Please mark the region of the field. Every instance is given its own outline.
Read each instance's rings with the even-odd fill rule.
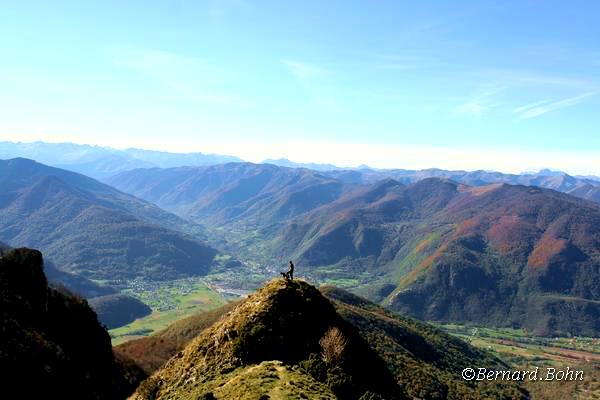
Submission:
[[[542,381],[526,382],[525,385],[532,395],[533,400],[544,400],[567,399],[585,400],[600,399],[600,339],[596,338],[575,337],[571,338],[547,338],[531,336],[526,330],[518,329],[498,329],[483,327],[450,324],[439,326],[444,330],[468,342],[477,347],[488,350],[511,365],[513,370],[518,369],[530,370],[536,367],[545,368],[550,367],[563,369],[568,367],[574,370],[584,370],[584,381]]]
[[[138,298],[152,308],[152,313],[144,318],[138,319],[127,325],[109,331],[114,346],[124,342],[138,337],[150,335],[165,328],[172,323],[176,321],[199,312],[208,311],[221,306],[231,299],[243,293],[232,293],[224,291],[201,278],[189,278],[172,281],[160,282],[131,281],[122,292]]]

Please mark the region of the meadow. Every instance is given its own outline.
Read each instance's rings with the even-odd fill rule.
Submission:
[[[223,305],[233,298],[238,297],[234,294],[224,291],[201,278],[189,278],[163,282],[132,281],[122,292],[138,298],[152,308],[152,313],[146,317],[138,319],[127,325],[109,331],[114,346],[139,337],[150,335],[163,329],[176,321],[198,313],[211,310]]]

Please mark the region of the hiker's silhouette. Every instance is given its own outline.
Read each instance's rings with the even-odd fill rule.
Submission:
[[[282,277],[287,280],[293,280],[294,269],[294,265],[292,261],[289,261],[289,268],[287,272],[281,272]]]

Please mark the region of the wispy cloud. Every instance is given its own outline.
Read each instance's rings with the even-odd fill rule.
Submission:
[[[495,86],[481,92],[455,108],[455,113],[459,115],[467,115],[479,117],[485,112],[493,108],[495,105],[492,101],[492,99],[495,95],[504,90],[505,87]]]
[[[471,115],[480,116],[484,112],[490,109],[490,107],[477,100],[472,100],[474,101],[469,101],[461,105],[456,108],[456,113],[464,115]]]
[[[556,101],[541,101],[519,107],[513,111],[519,115],[521,119],[528,119],[537,117],[556,110],[577,105],[586,99],[597,94],[594,92],[589,92],[577,96],[566,98]]]
[[[514,110],[515,113],[521,114],[533,108],[541,106],[552,102],[549,100],[541,100],[543,101],[539,101],[523,105],[516,108]]]
[[[484,79],[491,79],[498,82],[502,82],[504,85],[522,88],[524,85],[534,87],[553,88],[557,89],[578,90],[595,90],[600,87],[597,82],[589,77],[557,74],[550,74],[538,71],[529,70],[507,69],[485,69],[478,74]]]
[[[293,60],[282,60],[282,62],[291,74],[297,78],[302,79],[307,79],[320,78],[325,76],[329,74],[328,70],[322,67],[315,64]]]

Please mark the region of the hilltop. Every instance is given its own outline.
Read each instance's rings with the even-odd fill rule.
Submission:
[[[244,393],[253,393],[257,396],[266,392],[282,392],[289,396],[299,395],[301,388],[280,384],[278,376],[290,376],[292,380],[302,377],[302,382],[317,393],[328,394],[333,390],[345,393],[353,388],[360,394],[369,391],[390,396],[397,390],[394,380],[382,361],[368,346],[355,329],[335,313],[333,306],[314,287],[302,282],[293,282],[286,284],[282,279],[270,283],[246,299],[222,319],[194,339],[186,348],[141,385],[134,397],[143,398],[174,396],[181,398],[195,398],[211,391],[218,399],[231,389],[226,398],[242,398]],[[322,385],[307,373],[291,367],[303,361],[308,361],[311,354],[319,354],[319,341],[330,326],[341,330],[349,342],[344,363],[331,370],[330,381],[337,381],[330,390],[323,390]],[[240,387],[231,387],[239,378],[247,381]],[[265,385],[263,379],[272,385]],[[256,373],[257,379],[251,379]],[[268,363],[277,361],[284,363]]]
[[[189,398],[253,398],[268,395],[272,398],[305,398],[309,397],[353,399],[364,398],[398,399],[419,397],[449,399],[474,399],[486,393],[500,395],[504,398],[522,398],[523,392],[514,385],[466,386],[457,375],[465,365],[499,366],[503,364],[486,354],[425,324],[393,314],[370,302],[335,288],[324,288],[323,293],[303,281],[286,282],[278,278],[231,308],[216,312],[209,318],[202,316],[194,317],[201,321],[216,320],[212,325],[196,324],[195,339],[187,339],[185,350],[174,353],[172,358],[140,386],[132,399]],[[347,342],[338,361],[323,361],[320,341],[331,327],[337,328]],[[178,327],[182,331],[194,325],[190,320]],[[179,329],[175,326],[169,329],[172,334]]]

